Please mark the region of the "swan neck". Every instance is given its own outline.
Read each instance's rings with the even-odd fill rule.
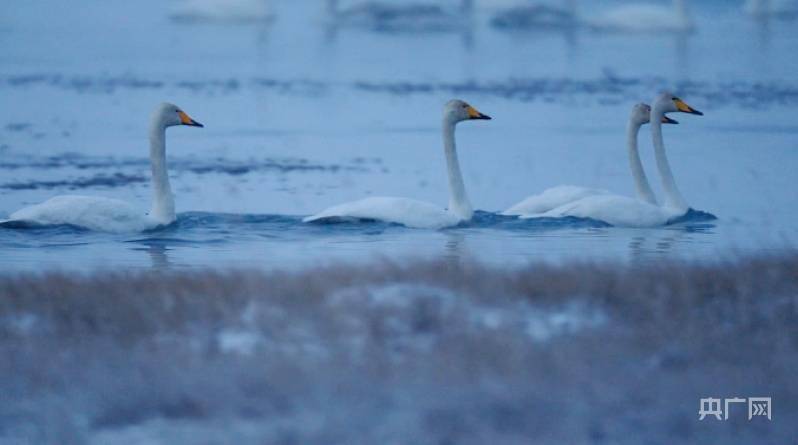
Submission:
[[[449,202],[448,211],[453,214],[464,220],[470,220],[473,214],[473,209],[467,196],[457,154],[454,134],[455,132],[455,123],[448,120],[444,119],[443,128],[443,137],[449,186]]]
[[[657,166],[665,196],[665,206],[671,208],[681,211],[687,211],[689,207],[680,192],[677,186],[665,152],[662,131],[662,126],[661,122],[664,112],[660,109],[655,108],[652,112],[651,121],[652,136]]]
[[[175,209],[174,200],[167,171],[165,148],[165,133],[166,127],[158,121],[154,121],[150,130],[150,156],[152,177],[153,197],[152,209],[149,215],[160,223],[167,224],[175,220]]]
[[[628,156],[636,192],[638,199],[649,203],[655,205],[657,204],[656,198],[652,190],[647,177],[645,173],[639,153],[638,144],[638,135],[641,124],[630,119],[627,129],[627,140]]]

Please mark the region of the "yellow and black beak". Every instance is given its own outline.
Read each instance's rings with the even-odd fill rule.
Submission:
[[[190,117],[184,112],[181,110],[177,112],[181,122],[182,126],[183,125],[198,127],[202,128],[204,125],[196,121]]]
[[[661,122],[665,124],[679,124],[679,122],[667,116],[663,115]]]
[[[680,99],[676,97],[673,98],[674,103],[679,111],[681,112],[703,116],[703,113],[699,111],[694,109]]]
[[[470,120],[489,120],[493,119],[490,116],[483,114],[478,111],[473,107],[469,105],[467,108],[467,112]]]

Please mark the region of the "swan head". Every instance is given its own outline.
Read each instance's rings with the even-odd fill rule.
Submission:
[[[678,97],[669,92],[665,92],[658,96],[653,107],[663,113],[674,112],[682,112],[702,116],[703,113],[693,108]]]
[[[451,123],[455,123],[467,120],[490,120],[491,117],[478,111],[472,106],[461,100],[455,99],[447,102],[444,108],[444,120]]]
[[[153,115],[153,121],[159,126],[166,128],[166,127],[182,125],[198,127],[204,127],[204,125],[194,120],[179,107],[170,103],[163,103],[157,107]]]
[[[639,126],[650,123],[651,106],[645,103],[638,103],[633,106],[630,118],[630,122],[634,125],[639,127]],[[670,118],[663,114],[661,120],[662,123],[669,124],[678,124],[678,121]]]

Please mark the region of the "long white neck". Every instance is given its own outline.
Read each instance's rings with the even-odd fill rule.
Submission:
[[[652,190],[644,170],[640,157],[638,147],[638,134],[641,124],[630,119],[627,129],[627,140],[628,156],[635,187],[636,193],[639,199],[657,206],[656,198]]]
[[[167,171],[165,151],[165,126],[158,119],[154,119],[151,125],[150,132],[150,156],[152,176],[153,198],[152,209],[149,215],[162,224],[169,224],[175,220],[175,205]]]
[[[454,135],[455,127],[455,123],[444,118],[443,127],[443,132],[444,148],[446,159],[450,198],[449,201],[448,211],[453,214],[464,220],[470,220],[473,214],[473,208],[467,196],[457,155]]]
[[[663,191],[665,195],[665,207],[672,208],[681,211],[687,211],[689,207],[676,185],[665,151],[662,133],[662,118],[664,113],[659,107],[654,107],[651,114],[651,128],[657,166],[662,183]]]

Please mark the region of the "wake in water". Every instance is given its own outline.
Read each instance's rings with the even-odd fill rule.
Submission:
[[[375,234],[391,230],[406,231],[419,230],[406,228],[399,224],[365,219],[349,218],[332,219],[310,223],[302,223],[302,216],[280,215],[234,214],[202,212],[185,212],[178,215],[175,222],[146,230],[139,233],[149,236],[161,235],[180,236],[184,235],[190,237],[207,233],[238,234],[256,233],[262,235],[273,234],[279,237],[288,236],[292,234],[320,235],[349,234]],[[476,210],[472,219],[440,231],[457,231],[463,229],[478,229],[520,232],[547,231],[564,229],[609,228],[610,224],[595,219],[574,217],[546,217],[523,219],[498,213]],[[47,225],[28,221],[0,221],[0,238],[14,232],[36,236],[97,233],[88,229],[68,224]],[[708,222],[718,219],[711,213],[690,209],[686,214],[669,221],[668,225]]]

